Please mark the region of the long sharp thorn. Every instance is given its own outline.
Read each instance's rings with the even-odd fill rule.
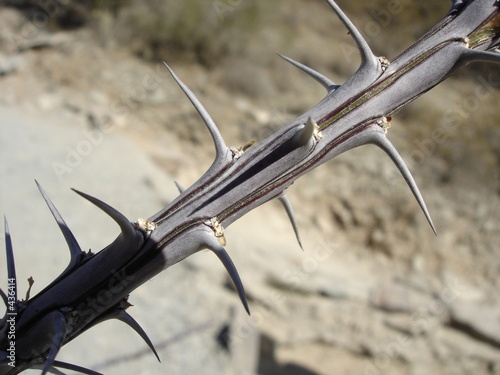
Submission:
[[[13,292],[14,290],[14,298],[16,302],[14,306],[15,311],[8,311],[11,312],[17,312],[17,287],[15,263],[12,242],[9,228],[7,220],[4,215],[4,221],[5,241],[6,247],[7,269],[7,273],[9,281],[9,285],[13,285],[14,287]]]
[[[58,361],[54,361],[53,366],[53,367],[57,367],[66,369],[77,372],[82,374],[93,375],[103,375],[103,374],[93,370],[89,369],[76,365],[71,364],[64,362]]]
[[[234,264],[226,251],[222,248],[218,251],[214,251],[217,256],[221,261],[226,269],[232,280],[236,288],[241,301],[244,307],[248,314],[250,314],[250,312],[244,288],[236,268]]]
[[[52,339],[52,344],[50,349],[42,371],[42,375],[45,375],[53,365],[53,364],[58,353],[64,342],[65,336],[65,318],[62,313],[58,313],[54,318],[53,322],[54,326],[54,331]]]
[[[174,181],[175,184],[180,194],[181,194],[186,190],[176,181]]]
[[[285,193],[284,193],[278,197],[278,199],[283,206],[288,216],[291,223],[298,243],[303,251],[303,247],[300,238],[297,223],[295,217],[294,211],[290,201],[289,200]]]
[[[360,33],[352,22],[340,8],[333,0],[327,0],[327,2],[343,23],[346,27],[353,38],[360,51],[362,60],[361,65],[362,68],[368,64],[370,66],[377,65],[377,60],[367,42]]]
[[[217,126],[201,103],[190,89],[182,82],[168,65],[164,62],[166,67],[176,82],[186,95],[194,106],[205,123],[213,139],[215,145],[216,153],[216,160],[221,159],[228,148],[225,143],[221,134]]]
[[[386,152],[390,157],[404,178],[412,192],[423,212],[426,218],[434,233],[437,235],[436,230],[429,213],[424,200],[412,175],[403,159],[394,146],[385,136],[386,135],[378,134],[373,138],[372,142]]]
[[[250,312],[247,300],[245,291],[241,280],[237,270],[234,264],[229,255],[226,251],[223,246],[219,244],[215,238],[210,240],[204,245],[209,249],[213,251],[220,260],[226,269],[236,288],[240,299],[246,311],[250,316]]]
[[[157,352],[154,346],[149,338],[146,333],[133,317],[124,310],[121,309],[112,317],[119,320],[125,323],[130,326],[133,330],[137,332],[146,343],[157,358],[160,363],[161,361]]]
[[[96,325],[108,320],[115,319],[119,320],[123,322],[128,325],[137,332],[146,343],[155,355],[159,362],[161,362],[158,354],[151,341],[145,332],[142,328],[132,316],[126,312],[123,308],[119,307],[120,308],[114,308],[105,313],[93,321],[90,325],[85,328],[85,330],[92,328]]]
[[[309,67],[292,59],[288,57],[278,53],[279,56],[307,74],[318,82],[329,92],[336,90],[340,86],[335,84],[335,83],[325,76]]]
[[[483,51],[467,50],[463,58],[465,61],[470,62],[487,62],[500,63],[500,53],[485,51]]]
[[[35,182],[41,194],[58,225],[68,245],[70,252],[70,261],[67,267],[65,272],[72,269],[80,262],[81,258],[82,250],[73,234],[65,222],[57,209],[45,192],[42,188],[40,184],[35,180]]]
[[[92,203],[102,210],[112,218],[119,226],[125,239],[128,240],[135,241],[136,237],[136,231],[133,224],[122,214],[117,210],[109,205],[98,199],[75,189],[71,189],[78,194]]]

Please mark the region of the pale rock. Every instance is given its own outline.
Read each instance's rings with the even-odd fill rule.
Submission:
[[[10,56],[6,56],[2,54],[0,54],[0,77],[16,72],[21,66],[23,63],[23,57],[18,55]]]
[[[450,319],[448,323],[451,326],[466,333],[476,339],[488,343],[493,346],[500,347],[500,310],[498,306],[488,306],[469,303],[466,301],[458,301],[450,306]]]
[[[147,97],[145,103],[152,106],[160,106],[164,105],[167,101],[169,97],[167,92],[168,91],[161,87],[159,87],[154,90],[151,91]]]
[[[433,346],[436,353],[442,358],[447,358],[458,354],[464,358],[470,357],[482,359],[489,362],[498,362],[500,365],[500,355],[498,349],[487,343],[479,341],[471,337],[466,333],[457,330],[450,327],[442,326],[435,332],[436,342]]]
[[[36,103],[38,108],[43,111],[48,112],[53,110],[57,108],[62,104],[62,100],[61,96],[57,93],[51,92],[47,92],[43,93],[37,98]]]
[[[108,106],[109,104],[109,99],[107,95],[103,92],[98,90],[91,90],[88,95],[88,99],[91,104],[91,105],[102,106]]]
[[[23,51],[31,49],[49,48],[57,46],[70,41],[71,39],[69,34],[61,32],[62,33],[50,33],[42,30],[38,30],[35,34],[30,34],[30,37],[24,40],[20,43],[18,47],[19,51]]]
[[[411,313],[428,305],[431,300],[428,296],[418,292],[401,283],[389,282],[383,282],[373,288],[371,292],[370,299],[371,305],[384,311],[396,313],[396,312]]]

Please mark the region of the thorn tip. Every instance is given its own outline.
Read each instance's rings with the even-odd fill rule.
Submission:
[[[119,226],[124,237],[127,242],[135,243],[137,239],[137,234],[136,230],[134,226],[124,215],[114,208],[100,200],[94,197],[82,192],[72,188],[72,190],[84,198],[92,203],[103,211],[115,221]]]
[[[223,159],[225,153],[228,149],[218,128],[206,109],[204,107],[199,100],[189,88],[180,79],[166,63],[164,62],[165,65],[171,75],[182,90],[189,99],[195,108],[206,125],[211,135],[215,145],[216,153],[216,161]]]
[[[360,69],[373,69],[379,66],[380,63],[376,57],[371,50],[367,42],[352,22],[336,3],[332,0],[327,0],[327,2],[348,30],[355,42],[360,52],[361,56],[361,65]]]
[[[67,225],[59,212],[39,183],[35,179],[35,182],[41,194],[60,229],[65,239],[69,249],[70,253],[70,261],[63,274],[71,270],[78,265],[81,260],[82,250],[73,234]]]
[[[402,175],[417,201],[435,235],[437,235],[437,232],[424,200],[414,179],[406,164],[399,153],[391,142],[387,138],[386,136],[380,133],[375,133],[369,141],[381,148],[392,160]]]
[[[279,56],[311,77],[321,84],[325,89],[329,92],[336,90],[340,86],[335,84],[334,82],[325,76],[311,68],[288,57],[278,53]]]
[[[285,210],[292,225],[296,238],[297,241],[301,249],[304,250],[302,245],[296,220],[293,208],[290,201],[285,193],[284,193],[277,198],[283,206]]]
[[[214,252],[226,269],[238,293],[240,299],[247,313],[250,315],[250,311],[247,300],[246,295],[241,279],[235,266],[232,260],[227,252],[221,244],[216,239],[215,241],[215,236],[211,235],[203,238],[203,246]]]

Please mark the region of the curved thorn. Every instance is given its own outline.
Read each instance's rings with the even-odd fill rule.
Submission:
[[[58,225],[66,241],[70,251],[70,261],[66,269],[63,273],[68,271],[74,268],[81,260],[82,250],[73,234],[65,222],[57,209],[45,192],[42,188],[40,184],[35,180],[35,182],[41,194]]]
[[[228,149],[217,126],[201,103],[189,88],[182,82],[168,65],[164,62],[166,67],[176,82],[186,95],[194,106],[205,123],[213,139],[215,145],[216,153],[216,160],[223,158],[224,152]]]
[[[65,336],[65,318],[63,314],[59,312],[54,318],[54,331],[52,340],[52,344],[50,349],[42,371],[42,375],[45,375],[53,365],[53,364],[58,353],[64,342]]]
[[[226,269],[232,280],[236,288],[241,301],[246,311],[250,316],[250,312],[244,288],[236,268],[234,264],[228,254],[223,247],[219,247],[221,248],[218,250],[211,249],[217,256],[221,261]]]
[[[464,54],[463,58],[466,62],[470,63],[471,62],[487,62],[500,63],[500,53],[486,51],[466,50],[468,51]]]
[[[309,67],[292,59],[288,57],[278,53],[279,56],[313,78],[318,82],[329,92],[335,91],[340,86],[335,84],[335,83],[325,76]]]
[[[158,354],[154,346],[149,338],[146,333],[133,317],[129,314],[121,307],[112,308],[96,319],[84,329],[87,330],[103,322],[108,320],[115,319],[119,320],[125,323],[138,333],[141,337],[146,343],[157,358],[159,362],[161,362]]]
[[[291,223],[298,243],[303,251],[303,247],[300,238],[298,228],[295,217],[294,211],[290,201],[289,200],[285,193],[284,193],[277,198],[283,206],[288,216]]]
[[[246,311],[250,316],[250,312],[247,300],[245,291],[237,270],[229,255],[224,248],[213,236],[210,236],[210,239],[204,243],[205,247],[214,252],[226,269],[235,286],[238,293],[240,299]]]
[[[133,317],[124,310],[123,309],[119,309],[111,318],[117,319],[125,323],[129,326],[136,332],[140,335],[140,337],[144,340],[156,357],[159,362],[161,362],[160,358],[154,346],[149,338],[146,333]]]
[[[96,371],[79,366],[64,362],[58,361],[54,361],[53,366],[53,367],[57,367],[62,368],[81,373],[81,374],[94,375],[103,375],[103,374]]]
[[[423,198],[413,177],[406,164],[394,146],[384,135],[378,133],[372,138],[371,142],[379,147],[387,153],[390,157],[404,178],[417,201],[423,212],[435,235],[437,235],[436,230]]]
[[[378,66],[377,60],[367,42],[360,33],[352,22],[340,8],[333,0],[326,0],[327,2],[348,30],[355,42],[360,52],[361,56],[361,68],[368,65],[373,66]]]
[[[6,247],[7,269],[7,273],[9,281],[8,285],[9,284],[14,286],[14,297],[16,302],[14,306],[14,311],[10,312],[17,312],[17,284],[15,264],[12,242],[9,228],[7,220],[4,215],[4,220],[5,242]]]
[[[95,205],[102,210],[114,220],[119,226],[126,241],[135,241],[136,237],[136,231],[133,224],[122,214],[118,211],[112,207],[100,200],[87,194],[72,188],[72,190]]]
[[[174,181],[175,184],[180,194],[181,194],[186,190],[176,181]]]
[[[308,144],[313,137],[315,127],[315,123],[310,116],[306,122],[307,123],[297,130],[290,140],[296,149]]]

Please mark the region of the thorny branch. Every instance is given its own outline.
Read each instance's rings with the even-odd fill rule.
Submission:
[[[235,285],[245,309],[249,311],[243,286],[236,269],[225,249],[224,228],[251,210],[272,199],[280,199],[287,211],[299,240],[292,209],[284,193],[297,178],[323,163],[346,151],[365,144],[375,144],[388,154],[407,182],[433,230],[434,226],[421,195],[406,165],[386,135],[391,116],[400,108],[432,88],[464,65],[477,61],[499,63],[500,12],[498,0],[453,0],[451,10],[433,29],[392,61],[374,55],[366,42],[352,23],[332,0],[326,1],[344,24],[353,38],[361,54],[361,65],[354,75],[341,85],[337,85],[320,73],[287,57],[282,57],[322,84],[328,93],[321,102],[257,145],[250,143],[239,149],[227,147],[216,125],[196,97],[167,65],[168,70],[196,108],[209,130],[215,145],[216,157],[211,167],[195,184],[185,190],[179,186],[180,196],[166,207],[148,219],[132,223],[118,211],[98,199],[81,192],[75,191],[104,211],[120,226],[121,232],[114,242],[96,254],[83,252],[61,216],[41,187],[40,191],[62,232],[70,249],[71,261],[63,273],[38,294],[25,301],[19,300],[14,286],[1,294],[8,310],[0,322],[0,374],[16,374],[28,368],[41,368],[43,374],[61,367],[92,375],[97,372],[55,360],[60,348],[83,332],[107,319],[118,319],[133,327],[157,356],[152,343],[137,322],[126,312],[128,294],[155,275],[203,248],[211,249],[223,263]],[[5,229],[8,278],[15,281],[14,255],[6,220]],[[14,316],[16,337],[14,344],[8,337]],[[106,304],[96,303],[96,297],[106,293]],[[16,345],[13,359],[11,346]]]

